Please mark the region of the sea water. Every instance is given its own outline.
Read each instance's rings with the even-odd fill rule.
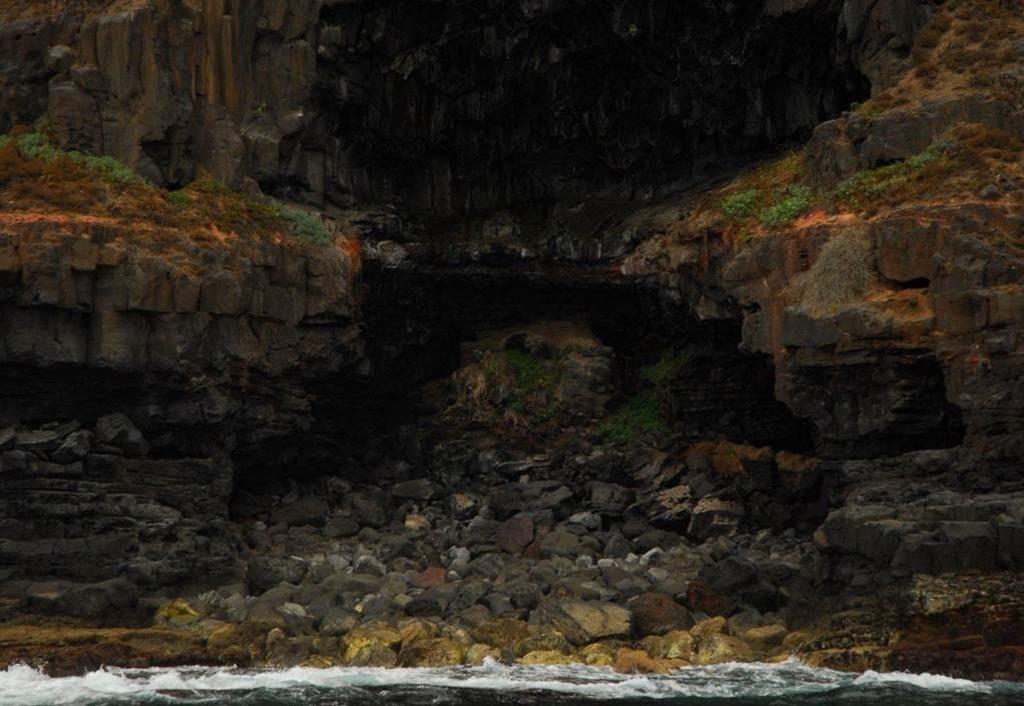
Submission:
[[[50,677],[28,666],[17,665],[0,672],[0,706],[127,705],[162,705],[325,706],[386,704],[488,706],[511,704],[560,705],[578,704],[743,705],[847,706],[1024,705],[1024,684],[1005,682],[977,682],[934,675],[868,672],[858,675],[811,668],[794,660],[778,665],[738,664],[685,668],[664,676],[619,674],[607,669],[584,667],[541,667],[507,666],[492,662],[473,668],[427,669],[323,669],[248,670],[228,668],[104,669],[73,677]]]

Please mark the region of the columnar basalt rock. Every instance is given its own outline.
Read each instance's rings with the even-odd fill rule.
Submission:
[[[5,64],[0,128],[45,115],[64,146],[114,155],[156,183],[181,186],[203,169],[232,184],[251,178],[265,187],[336,205],[397,200],[421,217],[483,216],[501,209],[524,211],[524,228],[550,208],[606,190],[606,200],[628,200],[674,181],[697,179],[738,158],[803,135],[867,91],[865,76],[881,81],[926,15],[930,3],[910,0],[746,4],[690,3],[684,12],[669,1],[595,0],[586,3],[432,2],[428,1],[257,3],[159,1],[154,3],[70,3],[60,12],[6,11],[18,20],[0,29]]]

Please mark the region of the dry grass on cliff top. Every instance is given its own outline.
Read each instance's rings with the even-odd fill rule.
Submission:
[[[917,37],[910,58],[910,65],[896,85],[878,94],[858,108],[858,115],[871,117],[890,110],[912,108],[923,101],[968,92],[987,94],[1024,108],[1024,0],[947,0],[935,13]]]
[[[202,176],[183,190],[171,192],[147,183],[114,159],[57,150],[41,134],[22,130],[0,138],[0,223],[21,224],[44,222],[104,225],[130,233],[136,240],[160,246],[161,251],[184,247],[222,250],[253,243],[271,243],[284,246],[321,246],[337,243],[355,257],[358,253],[358,241],[348,238],[336,240],[319,216],[266,199],[249,196],[229,189],[209,176]]]
[[[802,152],[757,167],[705,195],[691,214],[668,228],[669,236],[685,240],[695,238],[709,230],[722,231],[737,248],[751,239],[774,232],[837,220],[872,219],[897,209],[958,205],[982,202],[1011,211],[1024,209],[1024,143],[1011,136],[981,125],[963,124],[953,127],[929,149],[902,162],[855,174],[834,189],[822,190],[808,180]],[[917,37],[906,71],[896,85],[856,108],[859,117],[871,119],[890,111],[913,110],[923,102],[966,93],[986,95],[1024,108],[1024,0],[946,0]],[[1017,249],[1024,247],[1018,236],[998,234],[1003,243]],[[987,200],[981,193],[989,186],[999,187],[1001,193]]]
[[[832,222],[868,221],[899,210],[977,204],[1019,212],[1024,209],[1024,142],[1001,131],[979,124],[961,124],[952,128],[925,151],[903,161],[854,174],[834,188],[819,189],[807,179],[802,152],[757,167],[707,194],[690,214],[670,227],[669,235],[686,241],[710,230],[721,232],[737,248],[750,240],[776,232]],[[1024,241],[1010,235],[1000,242],[1018,249],[1024,246]],[[996,193],[986,195],[994,186]]]

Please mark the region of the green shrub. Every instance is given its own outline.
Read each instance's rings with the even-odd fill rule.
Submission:
[[[880,197],[891,189],[908,181],[925,168],[943,158],[947,147],[941,143],[936,143],[923,152],[912,156],[904,161],[856,173],[840,183],[835,192],[838,199],[854,206],[866,205]]]
[[[530,406],[529,402],[535,402],[532,406],[536,409],[538,401],[544,406],[538,415],[543,418],[549,417],[556,412],[552,395],[558,384],[559,379],[557,362],[546,363],[521,350],[508,350],[504,352],[506,361],[514,376],[516,383],[510,403],[510,407],[519,414],[525,414]]]
[[[177,206],[186,206],[192,203],[192,198],[186,193],[182,191],[174,191],[166,193],[169,202]]]
[[[60,157],[65,157],[76,163],[81,164],[107,182],[118,184],[136,183],[144,181],[140,176],[134,173],[130,167],[112,157],[87,154],[76,151],[65,152],[55,147],[43,133],[33,132],[19,135],[15,140],[18,150],[25,160],[36,160],[51,161]],[[1,146],[10,142],[11,138],[4,136]]]
[[[919,170],[939,160],[944,156],[947,146],[945,143],[939,142],[932,145],[925,151],[919,154],[912,156],[906,160],[907,167],[912,170]]]
[[[733,195],[725,199],[721,205],[722,210],[730,219],[737,220],[742,220],[747,218],[755,212],[760,194],[760,190],[753,188]]]
[[[302,210],[285,207],[275,204],[274,211],[280,218],[286,222],[291,233],[299,239],[319,245],[327,245],[332,241],[332,237],[319,216]]]
[[[16,139],[16,143],[19,151],[24,158],[28,160],[40,159],[48,161],[53,159],[59,155],[60,151],[51,144],[46,136],[38,132],[33,132],[20,135]]]
[[[609,441],[622,442],[665,435],[671,430],[668,423],[671,403],[672,383],[703,349],[701,345],[690,345],[681,351],[671,350],[663,352],[656,362],[641,369],[640,378],[645,384],[645,388],[625,404],[613,412],[599,427],[599,434]]]
[[[662,436],[668,433],[669,429],[664,419],[664,412],[661,399],[655,390],[647,390],[637,395],[610,415],[598,428],[598,432],[601,437],[612,442],[627,442],[647,438]]]
[[[73,151],[66,154],[70,159],[82,164],[108,182],[116,184],[141,183],[145,181],[129,167],[113,157],[92,155]]]
[[[193,188],[203,193],[218,196],[225,196],[235,194],[228,186],[211,175],[207,173],[201,173],[195,180],[192,185]]]
[[[813,199],[813,192],[808,186],[792,186],[786,191],[787,195],[783,200],[767,209],[760,216],[761,224],[770,229],[779,229],[789,225],[805,212],[811,204]]]
[[[824,315],[835,312],[839,307],[863,294],[874,278],[874,267],[872,245],[869,239],[857,233],[846,233],[828,241],[811,268],[791,287],[791,292],[805,309],[814,315]]]
[[[548,389],[554,386],[557,377],[552,370],[527,352],[520,350],[506,350],[505,354],[506,360],[515,374],[517,385],[524,390],[533,391]]]

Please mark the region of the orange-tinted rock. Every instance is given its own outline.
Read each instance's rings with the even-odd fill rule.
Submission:
[[[697,580],[690,583],[687,590],[687,603],[692,609],[703,612],[711,616],[729,616],[736,610],[736,602],[730,598],[719,593],[702,581]]]
[[[425,589],[440,585],[446,582],[447,574],[447,570],[442,567],[431,567],[415,575],[411,581],[412,585],[418,588]]]
[[[634,631],[638,636],[661,635],[677,630],[688,629],[693,626],[693,620],[688,610],[667,595],[659,593],[644,593],[628,604],[633,616]]]

